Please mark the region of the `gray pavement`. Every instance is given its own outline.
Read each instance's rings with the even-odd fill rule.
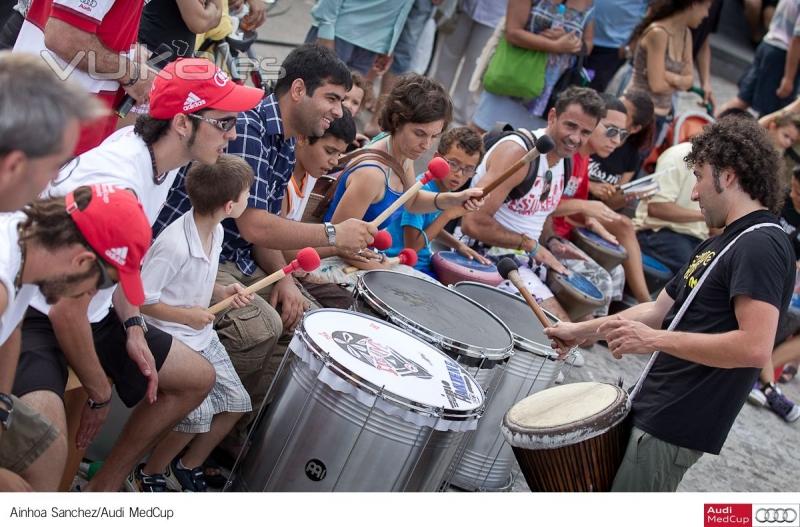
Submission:
[[[678,490],[685,491],[719,491],[766,492],[799,491],[800,457],[797,452],[799,423],[787,424],[769,410],[746,404],[735,423],[720,456],[705,455],[688,473]],[[258,44],[256,50],[258,57],[271,57],[279,64],[292,48],[283,44],[297,44],[302,42],[310,25],[309,11],[314,2],[310,0],[279,0],[272,13],[286,12],[276,17],[270,16],[259,31],[259,39],[274,41],[282,44]],[[567,382],[587,381],[616,382],[619,377],[623,378],[626,387],[634,384],[646,361],[644,357],[627,357],[615,361],[604,347],[596,345],[592,350],[584,353],[586,364],[583,368],[573,368],[567,372]],[[719,105],[736,95],[736,84],[715,75],[711,82]],[[697,96],[683,93],[679,98],[678,113],[700,108]],[[794,400],[800,401],[800,380],[784,386],[785,394]],[[527,490],[523,481],[518,481],[514,490]],[[419,160],[417,168],[423,168],[429,158]]]

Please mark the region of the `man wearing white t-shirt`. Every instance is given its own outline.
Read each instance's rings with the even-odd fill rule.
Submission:
[[[130,302],[140,302],[144,299],[135,292],[142,289],[139,267],[151,240],[151,230],[139,203],[130,192],[106,185],[83,186],[63,197],[36,200],[19,213],[0,215],[0,242],[10,250],[0,253],[0,491],[11,490],[8,471],[18,474],[35,490],[55,490],[65,461],[65,447],[63,414],[39,412],[10,394],[19,355],[21,338],[19,326],[34,295],[39,290],[51,304],[62,297],[92,296],[97,288],[110,287],[119,279]],[[56,405],[60,402],[55,394],[43,394]]]
[[[510,193],[525,180],[529,170],[529,164],[522,167],[487,196],[484,206],[478,211],[467,215],[462,219],[462,232],[487,247],[523,252],[531,257],[534,268],[524,266],[520,268],[520,275],[532,293],[542,301],[541,305],[563,320],[568,320],[567,314],[535,271],[542,264],[557,272],[565,273],[566,269],[549,250],[539,243],[540,239],[548,241],[552,234],[549,217],[559,204],[565,185],[564,158],[570,158],[583,146],[605,113],[605,104],[595,91],[587,88],[570,87],[560,95],[556,104],[548,113],[548,127],[532,132],[537,137],[547,133],[553,140],[556,147],[540,159],[535,180],[525,194],[515,199],[507,199]],[[484,187],[501,175],[527,151],[525,143],[516,133],[503,137],[487,152],[472,181],[474,187]],[[568,256],[566,246],[555,239],[546,244],[562,257]]]
[[[18,368],[15,394],[33,396],[45,392],[63,394],[67,376],[56,375],[43,387],[35,380],[63,353],[80,380],[90,399],[100,405],[110,400],[111,388],[107,378],[111,378],[121,399],[127,406],[136,408],[102,467],[85,490],[117,490],[134,465],[159,436],[201,402],[214,382],[213,370],[207,361],[167,334],[155,328],[148,329],[136,306],[130,304],[117,292],[112,293],[102,290],[90,301],[62,301],[50,308],[39,298],[34,300],[23,330],[23,359],[34,347],[47,351],[47,358],[37,361],[33,355]],[[135,126],[117,131],[98,147],[82,155],[66,166],[46,192],[50,195],[62,195],[77,186],[94,183],[106,183],[130,188],[137,196],[150,223],[155,221],[178,169],[194,159],[212,165],[236,134],[235,127],[238,112],[253,108],[262,97],[263,91],[234,84],[209,61],[202,59],[179,59],[165,67],[153,83],[148,115],[140,116]],[[78,448],[86,448],[108,415],[108,408],[84,410],[76,440]]]

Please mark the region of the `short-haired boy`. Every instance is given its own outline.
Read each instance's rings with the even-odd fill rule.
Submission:
[[[215,317],[207,310],[212,298],[222,298],[237,294],[232,307],[244,307],[253,297],[241,293],[243,286],[237,283],[224,287],[215,283],[223,238],[222,219],[239,217],[245,209],[254,176],[251,167],[239,157],[224,154],[214,165],[194,164],[187,173],[186,186],[192,208],[160,233],[147,255],[142,272],[146,299],[141,309],[148,323],[170,334],[204,356],[214,367],[216,375],[215,385],[205,400],[157,444],[146,464],[141,464],[127,477],[126,486],[131,491],[206,491],[206,485],[202,465],[210,453],[244,414],[252,410],[250,398],[212,326]]]
[[[404,210],[398,221],[394,222],[387,228],[392,235],[393,246],[388,253],[391,257],[397,254],[405,247],[411,248],[418,252],[418,261],[414,268],[435,277],[431,264],[430,242],[435,239],[471,259],[475,259],[488,265],[490,261],[443,229],[449,222],[462,216],[468,211],[462,207],[449,209],[443,213],[441,210],[428,213],[412,213]],[[471,179],[484,154],[482,137],[468,127],[459,127],[448,130],[441,136],[436,155],[446,160],[450,166],[450,173],[442,180],[433,180],[421,188],[433,192],[451,192],[459,190]]]

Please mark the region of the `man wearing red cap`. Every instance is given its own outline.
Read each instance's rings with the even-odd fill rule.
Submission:
[[[37,289],[52,304],[62,297],[91,296],[99,288],[108,288],[119,280],[130,303],[142,303],[143,289],[139,268],[151,240],[151,230],[140,205],[131,192],[105,185],[81,187],[64,197],[36,200],[19,213],[0,215],[0,239],[10,250],[0,255],[0,491],[15,488],[10,472],[24,477],[22,489],[54,490],[65,460],[63,415],[36,411],[29,403],[33,397],[56,398],[54,394],[25,395],[21,400],[11,395],[21,338],[19,325]],[[65,358],[60,355],[55,374],[66,375]],[[49,381],[46,371],[36,378],[42,384]]]
[[[80,154],[98,145],[114,131],[118,118],[110,110],[117,107],[127,93],[139,103],[145,103],[155,74],[146,64],[147,52],[136,41],[144,0],[33,0],[14,47],[15,52],[25,51],[41,56],[54,70],[79,83],[90,93],[95,94],[109,110],[107,116],[83,127],[75,154]]]
[[[102,404],[110,400],[111,389],[106,376],[111,377],[122,400],[127,406],[136,408],[101,470],[96,474],[87,490],[116,490],[153,441],[196,406],[208,392],[214,381],[213,368],[182,343],[153,328],[147,328],[137,306],[115,291],[112,304],[112,291],[100,291],[93,299],[64,300],[50,308],[41,297],[34,299],[25,320],[37,323],[36,335],[26,339],[55,355],[64,354],[92,401]],[[155,220],[178,169],[193,160],[213,165],[235,134],[236,113],[254,107],[263,96],[263,91],[234,84],[209,61],[202,59],[180,59],[165,67],[155,80],[150,96],[150,114],[139,117],[135,126],[118,130],[98,147],[80,156],[64,168],[46,192],[51,196],[62,195],[80,185],[103,183],[129,188],[135,193],[151,223]],[[84,411],[75,441],[78,448],[86,448],[107,416],[107,407]],[[41,366],[32,363],[17,372],[17,386],[29,391]],[[64,384],[58,383],[44,388],[58,395],[63,394]],[[23,356],[29,352],[28,344],[23,342]],[[63,407],[56,405],[56,411],[63,415]]]

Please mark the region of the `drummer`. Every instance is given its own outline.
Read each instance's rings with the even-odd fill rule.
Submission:
[[[392,236],[393,247],[386,253],[390,256],[396,256],[404,247],[414,249],[418,255],[416,269],[435,277],[431,264],[432,253],[430,243],[434,239],[451,248],[468,258],[487,264],[491,262],[445,230],[445,226],[451,221],[462,217],[468,211],[461,206],[443,211],[438,210],[427,213],[414,213],[405,211],[391,223],[388,229]],[[441,192],[456,191],[468,184],[481,160],[484,153],[482,138],[473,130],[466,126],[451,129],[445,132],[439,141],[436,156],[441,157],[448,162],[450,169],[448,176],[442,180],[432,180],[421,188],[433,192]]]
[[[578,187],[572,186],[565,189],[562,199],[554,213],[554,227],[558,235],[568,239],[572,233],[572,226],[581,224],[610,242],[624,247],[628,256],[621,264],[610,271],[612,282],[611,300],[618,300],[622,298],[623,289],[626,283],[638,302],[646,302],[651,299],[645,280],[642,264],[641,252],[632,223],[627,217],[612,210],[602,201],[589,200],[589,180],[588,165],[590,156],[604,158],[610,155],[623,144],[629,132],[625,129],[627,109],[623,102],[608,94],[600,94],[606,105],[607,113],[583,147],[573,157],[573,178],[578,180]],[[569,260],[564,262],[571,270],[583,273],[585,260]]]
[[[692,139],[692,150],[686,157],[696,177],[692,198],[699,202],[706,222],[711,228],[724,228],[723,233],[700,244],[691,259],[653,302],[638,305],[612,317],[579,323],[561,323],[545,332],[570,344],[594,334],[606,339],[615,357],[661,351],[642,380],[641,391],[633,395],[632,416],[634,426],[623,461],[612,488],[618,491],[675,491],[688,468],[705,453],[718,454],[762,366],[768,361],[775,341],[776,330],[789,305],[794,283],[794,252],[775,215],[782,199],[779,170],[779,159],[764,130],[752,121],[727,117],[720,120]],[[684,308],[685,313],[671,333],[665,330]],[[692,292],[697,295],[687,307]],[[745,231],[758,224],[759,230]]]
[[[508,194],[517,186],[523,184],[529,169],[528,165],[524,166],[486,197],[486,205],[479,211],[462,218],[462,232],[471,239],[473,244],[492,256],[499,256],[516,252],[528,266],[520,266],[520,274],[531,293],[539,299],[542,306],[562,320],[569,320],[567,313],[544,283],[544,266],[558,273],[568,273],[567,268],[556,258],[582,258],[581,254],[554,238],[551,223],[547,220],[560,202],[565,186],[565,158],[570,158],[582,148],[606,112],[604,103],[594,89],[571,87],[560,95],[554,108],[550,110],[547,127],[532,132],[536,137],[547,134],[555,141],[555,148],[544,157],[539,157],[537,177],[522,199],[508,200]],[[525,142],[515,133],[502,138],[490,148],[476,172],[472,185],[477,187],[484,186],[502,174],[525,153]],[[610,287],[611,279],[607,272],[594,262],[588,261],[593,270],[592,276],[603,276],[602,281]],[[540,239],[549,242],[540,244]],[[509,284],[504,285],[515,291]]]

